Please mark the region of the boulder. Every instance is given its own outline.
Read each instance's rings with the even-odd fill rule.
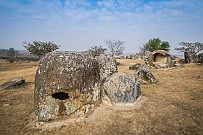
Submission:
[[[146,66],[141,64],[136,64],[135,69],[136,71],[135,76],[142,80],[143,82],[146,81],[151,83],[155,83],[157,80],[154,76]]]
[[[144,59],[145,60],[145,64],[149,66],[149,67],[162,68],[166,68],[175,67],[175,62],[176,64],[175,58],[172,56],[167,52],[163,50],[155,50],[157,51],[150,52],[146,52]]]
[[[199,53],[201,54],[198,54],[198,62],[202,64],[203,64],[203,53]]]
[[[121,73],[115,73],[106,80],[103,85],[103,91],[104,95],[103,96],[105,101],[110,102],[110,104],[121,104],[134,103],[140,95],[141,94],[139,82],[136,78],[133,78]]]
[[[100,81],[104,81],[108,76],[112,75],[112,74],[117,72],[117,64],[116,59],[109,55],[102,54],[102,55],[96,57],[96,59],[99,64],[100,80]]]
[[[118,61],[116,62],[117,64],[117,66],[124,66],[124,63],[122,63]]]
[[[138,70],[138,68],[139,68],[141,64],[139,63],[131,65],[129,67],[130,70]]]
[[[116,72],[117,72],[117,67],[115,59],[107,55],[102,55],[94,58],[91,54],[83,52],[52,52],[44,56],[41,60],[35,76],[35,112],[37,120],[44,121],[52,119],[56,119],[60,116],[64,115],[74,117],[82,117],[88,113],[88,111],[92,110],[95,104],[97,104],[101,99],[101,94],[100,87],[102,83],[106,80],[106,78]]]
[[[25,83],[25,81],[23,77],[19,77],[15,78],[9,81],[2,84],[1,87],[2,89],[6,89],[18,87],[23,86]]]

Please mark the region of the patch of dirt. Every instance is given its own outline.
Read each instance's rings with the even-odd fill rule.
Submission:
[[[36,62],[32,62],[30,63],[17,63],[13,64],[3,63],[0,64],[0,82],[1,84],[11,78],[22,76],[30,83],[24,87],[15,89],[3,90],[0,91],[0,134],[5,135],[59,135],[57,134],[64,135],[68,134],[75,135],[118,135],[120,134],[133,135],[137,134],[142,135],[154,135],[152,134],[161,135],[165,134],[180,135],[199,135],[203,134],[203,82],[203,65],[191,64],[187,64],[182,68],[174,68],[169,70],[165,69],[153,69],[152,72],[159,81],[158,83],[154,84],[141,85],[142,96],[145,100],[140,99],[135,107],[130,108],[114,107],[113,108],[103,104],[99,105],[89,117],[72,122],[64,120],[64,122],[55,123],[56,125],[51,124],[45,128],[33,128],[34,114],[34,78],[38,63]],[[140,60],[125,60],[121,59],[120,62],[125,64],[118,67],[119,72],[130,74],[136,72],[127,68],[132,63],[140,63]]]

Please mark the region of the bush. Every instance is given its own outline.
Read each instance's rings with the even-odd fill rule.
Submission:
[[[38,41],[34,41],[31,43],[24,42],[25,45],[23,45],[28,51],[34,55],[41,57],[48,53],[49,52],[55,51],[55,50],[59,49],[60,46],[52,42],[46,42]]]

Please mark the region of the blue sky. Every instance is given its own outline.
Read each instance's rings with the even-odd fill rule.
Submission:
[[[175,53],[174,48],[178,46],[180,42],[184,41],[191,42],[203,42],[203,0],[0,0],[0,48],[8,48],[13,47],[16,49],[25,49],[22,47],[23,41],[32,42],[33,40],[48,41],[52,41],[61,45],[61,50],[67,50],[80,51],[89,49],[92,45],[99,45],[106,46],[104,41],[109,39],[114,40],[121,40],[125,41],[125,53],[133,53],[139,51],[139,47],[146,43],[151,38],[156,37],[160,37],[161,40],[165,40],[169,42],[171,46],[171,53]]]

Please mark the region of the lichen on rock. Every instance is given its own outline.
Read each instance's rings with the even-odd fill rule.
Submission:
[[[61,115],[67,115],[78,114],[82,114],[87,113],[87,110],[89,110],[89,106],[96,104],[97,102],[101,100],[101,93],[100,88],[101,84],[107,77],[118,71],[117,70],[116,61],[112,57],[105,55],[100,56],[96,58],[91,55],[92,54],[87,53],[65,52],[53,52],[48,54],[41,59],[39,66],[36,72],[35,83],[35,109],[37,119],[41,121],[45,120],[54,119]],[[66,95],[66,98],[60,98]]]
[[[137,78],[130,77],[124,74],[120,73],[115,73],[106,80],[103,85],[103,92],[106,94],[103,96],[108,96],[103,98],[108,102],[110,101],[110,104],[115,104],[113,105],[119,104],[123,104],[134,103],[140,95],[141,93],[140,89],[139,82],[137,79]]]
[[[158,51],[150,52],[146,52],[146,56],[144,57],[145,63],[146,65],[150,67],[161,68],[167,68],[174,67],[176,62],[175,61],[174,57],[173,57],[167,52],[163,50],[156,50]]]
[[[133,66],[135,70],[135,72],[134,76],[140,80],[141,80],[141,83],[147,83],[145,82],[153,83],[157,82],[157,80],[153,74],[151,72],[149,68],[145,65],[137,63],[138,64],[134,64]]]

